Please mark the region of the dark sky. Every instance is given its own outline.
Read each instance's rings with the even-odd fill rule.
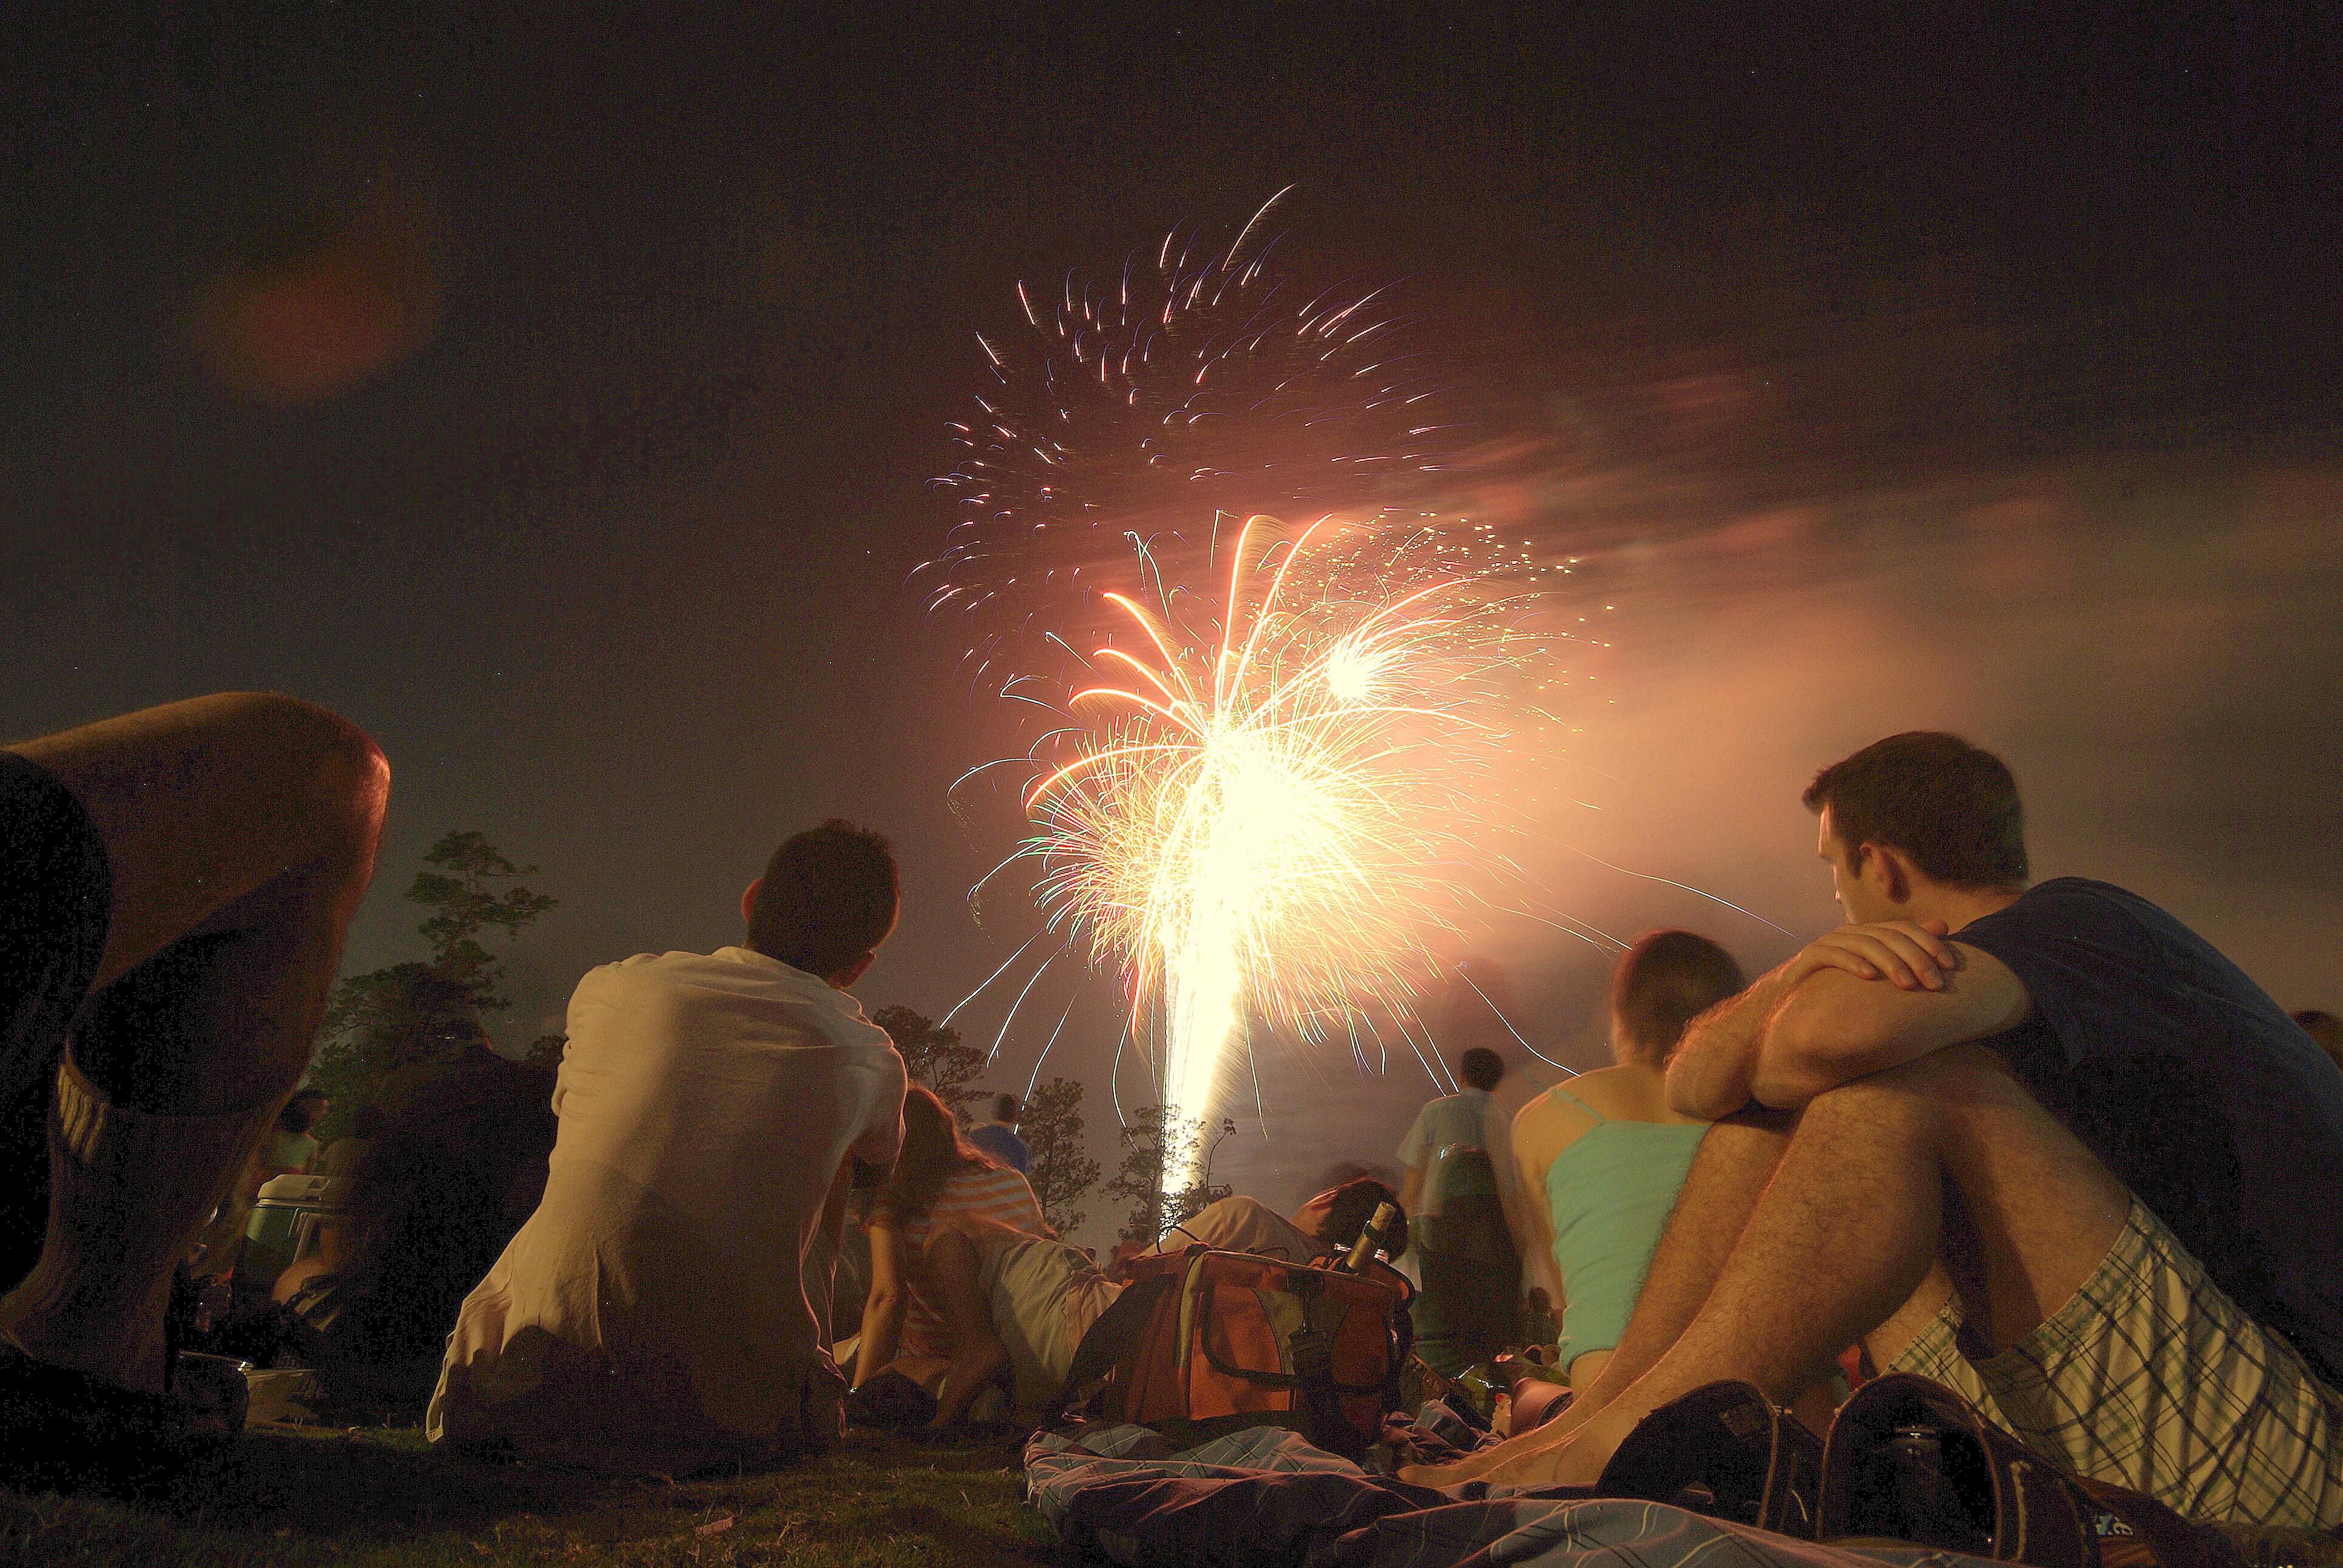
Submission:
[[[2004,618],[1932,633],[1954,709],[2061,792],[2037,819],[2079,824],[2068,846],[2152,843],[2202,919],[2260,934],[2272,887],[2332,889],[2333,836],[2281,866],[2206,781],[2266,764],[2287,781],[2245,789],[2258,811],[2331,813],[2335,571],[2343,44],[2307,5],[2201,8],[2147,3],[2080,8],[1926,6],[1823,25],[1554,6],[1500,24],[1324,20],[1280,5],[1202,24],[1184,7],[1101,7],[1080,24],[1010,12],[948,25],[821,22],[771,5],[729,24],[463,8],[195,5],[10,25],[0,446],[0,732],[14,738],[220,687],[280,689],[342,710],[382,740],[397,775],[382,879],[353,936],[354,969],[416,954],[399,890],[440,831],[481,828],[563,901],[513,956],[517,1049],[597,960],[734,940],[736,894],[786,830],[837,812],[893,833],[910,879],[904,929],[861,990],[941,1012],[1005,954],[960,901],[986,859],[942,806],[952,777],[1017,743],[951,670],[903,580],[950,520],[922,482],[948,465],[940,429],[978,382],[973,330],[1010,325],[1012,280],[1116,264],[1182,219],[1230,233],[1272,191],[1298,266],[1403,281],[1410,307],[1446,324],[1495,448],[1515,452],[1507,521],[1604,553],[1639,603],[1644,708],[1613,742],[1672,783],[1671,735],[1790,809],[1774,839],[1681,866],[1690,837],[1650,818],[1613,849],[1670,876],[1724,874],[1795,930],[1819,927],[1795,796],[1799,770],[1870,737],[1793,720],[1962,596]],[[1863,634],[1815,640],[1765,689],[1715,628],[1815,593]],[[1576,977],[1524,980],[1548,1041],[1576,1034],[1598,972],[1527,943],[1514,961]],[[2145,601],[2205,657],[2187,680],[2111,657]],[[2335,970],[2329,914],[2270,963],[2287,985]],[[1627,922],[1693,919],[1588,885],[1577,896]],[[1698,693],[1731,685],[1734,723],[1711,725]],[[2117,685],[2132,729],[2096,737]]]

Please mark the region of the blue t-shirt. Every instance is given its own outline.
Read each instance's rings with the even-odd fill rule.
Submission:
[[[1029,1148],[1013,1129],[995,1121],[975,1128],[967,1136],[966,1141],[1007,1166],[1023,1174],[1030,1174],[1031,1158]]]
[[[2069,877],[2037,884],[2008,907],[1956,931],[1954,939],[1999,959],[2025,986],[2034,1005],[2026,1022],[1990,1041],[2038,1099],[2171,1230],[2217,1283],[2254,1320],[2290,1340],[2329,1386],[2343,1387],[2343,1075],[2302,1029],[2233,963],[2159,907],[2113,885]]]

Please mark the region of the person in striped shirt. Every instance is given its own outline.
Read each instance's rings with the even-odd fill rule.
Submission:
[[[853,1381],[857,1389],[886,1371],[898,1373],[933,1393],[939,1392],[953,1351],[939,1292],[924,1262],[928,1240],[940,1225],[971,1221],[1031,1237],[1054,1238],[1025,1176],[993,1161],[961,1137],[951,1111],[928,1089],[914,1083],[905,1096],[903,1151],[876,1195],[867,1229],[871,1241],[871,1286],[865,1308]]]

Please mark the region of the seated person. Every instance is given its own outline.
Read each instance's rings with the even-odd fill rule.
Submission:
[[[826,1449],[840,1438],[844,1392],[801,1284],[801,1261],[851,1156],[874,1163],[892,1161],[900,1143],[905,1070],[890,1041],[845,989],[865,971],[896,921],[899,874],[883,839],[835,819],[785,841],[741,900],[746,942],[709,954],[642,955],[590,971],[573,994],[553,1105],[559,1122],[542,1201],[461,1308],[425,1422],[432,1442],[498,1445],[606,1471],[663,1473],[785,1458]]]
[[[0,1466],[98,1459],[133,1431],[165,1442],[190,1429],[193,1412],[174,1398],[164,1325],[174,1271],[277,1118],[303,1071],[337,970],[344,933],[370,879],[389,782],[381,751],[356,727],[318,709],[273,695],[218,694],[112,719],[0,750],[0,1288],[13,1287],[0,1303]]]
[[[1717,1122],[1703,1141],[1624,1335],[1593,1383],[1555,1422],[1509,1442],[1487,1479],[1505,1483],[1589,1483],[1643,1415],[1707,1382],[1745,1379],[1784,1403],[1825,1378],[1842,1347],[1860,1340],[1869,1363],[1950,1384],[1997,1424],[2081,1475],[2142,1492],[2190,1517],[2328,1530],[2343,1520],[2343,1081],[2305,1032],[2236,966],[2167,912],[2121,888],[2070,877],[2031,885],[2017,789],[2001,761],[1955,736],[1917,731],[1888,738],[1819,772],[1804,798],[1821,815],[1817,850],[1853,922],[1815,941],[1737,998],[1694,1020],[1667,1071],[1670,1109]],[[1402,1473],[1441,1484],[1446,1468]]]
[[[259,1162],[263,1171],[263,1183],[281,1174],[310,1174],[321,1146],[313,1131],[327,1107],[326,1096],[317,1089],[298,1089],[280,1114],[274,1137],[264,1141]]]
[[[268,1367],[307,1367],[317,1371],[324,1393],[317,1416],[331,1423],[414,1422],[420,1415],[437,1378],[449,1325],[455,1322],[465,1297],[507,1238],[498,1195],[442,1145],[425,1138],[394,1132],[377,1139],[349,1174],[338,1211],[320,1217],[313,1244],[275,1282],[268,1307],[221,1324],[203,1346]]]
[[[870,1283],[863,1312],[853,1381],[857,1388],[890,1370],[934,1393],[950,1359],[950,1345],[935,1289],[924,1266],[924,1248],[936,1225],[960,1220],[980,1220],[1015,1232],[1034,1236],[1052,1236],[1026,1178],[976,1150],[960,1135],[951,1111],[926,1087],[914,1084],[905,1096],[903,1149],[895,1165],[875,1194],[867,1228],[870,1244]]]
[[[1610,999],[1610,1040],[1617,1065],[1581,1074],[1527,1103],[1513,1121],[1512,1145],[1523,1188],[1537,1199],[1527,1216],[1534,1267],[1563,1306],[1560,1362],[1574,1388],[1591,1382],[1624,1331],[1660,1236],[1708,1124],[1667,1108],[1664,1070],[1692,1019],[1745,989],[1745,979],[1731,956],[1709,940],[1684,930],[1660,930],[1639,938],[1615,967]]]
[[[1089,1253],[1052,1238],[1031,1236],[994,1223],[965,1220],[937,1230],[929,1243],[928,1262],[950,1332],[952,1359],[942,1383],[936,1422],[948,1425],[978,1392],[1007,1370],[1013,1379],[1014,1402],[1020,1409],[1038,1409],[1061,1393],[1081,1340],[1125,1287],[1099,1271]],[[1199,1243],[1222,1251],[1255,1251],[1303,1264],[1344,1255],[1382,1204],[1397,1199],[1382,1182],[1363,1177],[1312,1197],[1290,1221],[1249,1197],[1234,1196],[1209,1206],[1175,1231],[1157,1251],[1176,1252]],[[1402,1212],[1385,1240],[1384,1251],[1394,1256],[1408,1245],[1407,1218]]]
[[[382,1136],[387,1127],[387,1117],[380,1105],[370,1102],[358,1105],[351,1114],[348,1134],[327,1145],[315,1166],[315,1174],[338,1179],[348,1177],[373,1141]]]

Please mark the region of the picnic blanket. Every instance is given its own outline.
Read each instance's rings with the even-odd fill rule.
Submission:
[[[1028,1496],[1068,1543],[1128,1568],[1251,1568],[1272,1563],[1313,1568],[1990,1568],[1982,1559],[1918,1547],[1852,1550],[1812,1544],[1658,1503],[1586,1497],[1583,1491],[1491,1488],[1476,1483],[1443,1492],[1405,1484],[1310,1446],[1295,1432],[1268,1426],[1238,1431],[1178,1452],[1146,1427],[1124,1424],[1073,1437],[1041,1432],[1024,1450]]]

